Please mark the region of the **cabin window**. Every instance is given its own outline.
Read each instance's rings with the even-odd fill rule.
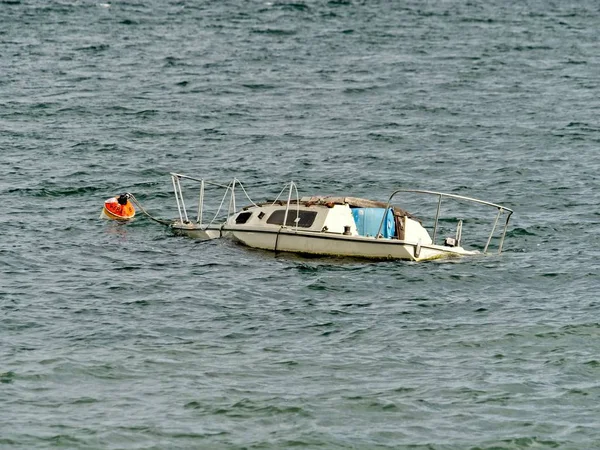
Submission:
[[[251,216],[253,214],[250,212],[243,212],[239,214],[238,215],[235,220],[236,224],[245,224]]]
[[[296,226],[295,220],[298,214],[299,219],[298,223],[298,227],[307,228],[311,227],[315,220],[317,213],[316,211],[309,211],[301,210],[299,211],[291,209],[288,212],[286,223],[285,225],[291,227]],[[283,223],[286,210],[282,208],[281,210],[277,210],[272,213],[267,220],[267,224],[282,225]]]

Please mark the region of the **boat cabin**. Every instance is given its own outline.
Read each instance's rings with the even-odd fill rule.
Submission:
[[[241,225],[276,231],[282,227],[300,231],[339,234],[349,236],[377,237],[386,239],[411,240],[420,241],[426,245],[431,243],[431,238],[420,222],[409,213],[397,207],[387,208],[385,203],[354,197],[303,197],[298,201],[285,202],[279,201],[259,204],[246,207],[236,214],[228,221],[228,225],[235,225],[237,229]]]

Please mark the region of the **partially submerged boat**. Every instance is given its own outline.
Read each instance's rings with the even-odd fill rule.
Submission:
[[[288,183],[274,200],[256,203],[250,198],[242,184],[236,179],[225,185],[172,172],[171,176],[179,217],[167,224],[173,232],[202,240],[228,238],[250,247],[278,252],[290,252],[308,255],[339,256],[375,259],[394,259],[420,261],[451,257],[459,257],[487,253],[495,241],[495,251],[501,254],[512,210],[502,205],[454,194],[423,190],[396,189],[385,202],[348,196],[299,196],[295,182]],[[463,248],[463,225],[469,220],[451,216],[454,223],[451,236],[440,237],[442,228],[448,230],[449,220],[441,216],[442,207],[448,200],[480,206],[494,210],[488,234],[478,236],[485,240],[469,249]],[[399,196],[416,195],[433,198],[435,215],[428,227],[418,218],[396,204]],[[199,184],[200,189],[195,220],[190,220],[184,199],[182,180]],[[220,189],[224,191],[223,196],[212,219],[205,224],[203,217],[206,213],[206,188]],[[235,195],[244,195],[248,205],[238,209]],[[473,222],[478,224],[481,220],[478,216]]]

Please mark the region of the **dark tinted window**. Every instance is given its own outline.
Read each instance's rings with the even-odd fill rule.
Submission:
[[[316,211],[298,211],[290,209],[287,216],[286,225],[290,227],[296,226],[295,220],[299,212],[299,216],[298,227],[302,227],[307,228],[312,226],[316,217],[317,213]],[[284,219],[285,213],[285,209],[280,209],[282,210],[277,210],[271,214],[267,220],[267,223],[270,224],[282,225]]]
[[[251,216],[253,214],[250,212],[242,212],[235,218],[236,224],[245,224]]]

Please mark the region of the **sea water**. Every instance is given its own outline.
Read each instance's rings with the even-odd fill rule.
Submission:
[[[371,1],[181,1],[2,0],[0,6],[0,448],[147,449],[238,448],[599,449],[598,405],[600,401],[599,236],[600,57],[598,52],[600,16],[597,2]],[[296,257],[247,249],[222,240],[201,243],[172,233],[140,214],[131,224],[98,220],[104,199],[129,191],[156,217],[176,217],[169,171],[225,182],[237,176],[257,201],[277,194],[286,181],[295,180],[302,195],[351,195],[383,200],[397,187],[439,190],[500,203],[514,210],[502,255],[430,263],[380,262]]]

